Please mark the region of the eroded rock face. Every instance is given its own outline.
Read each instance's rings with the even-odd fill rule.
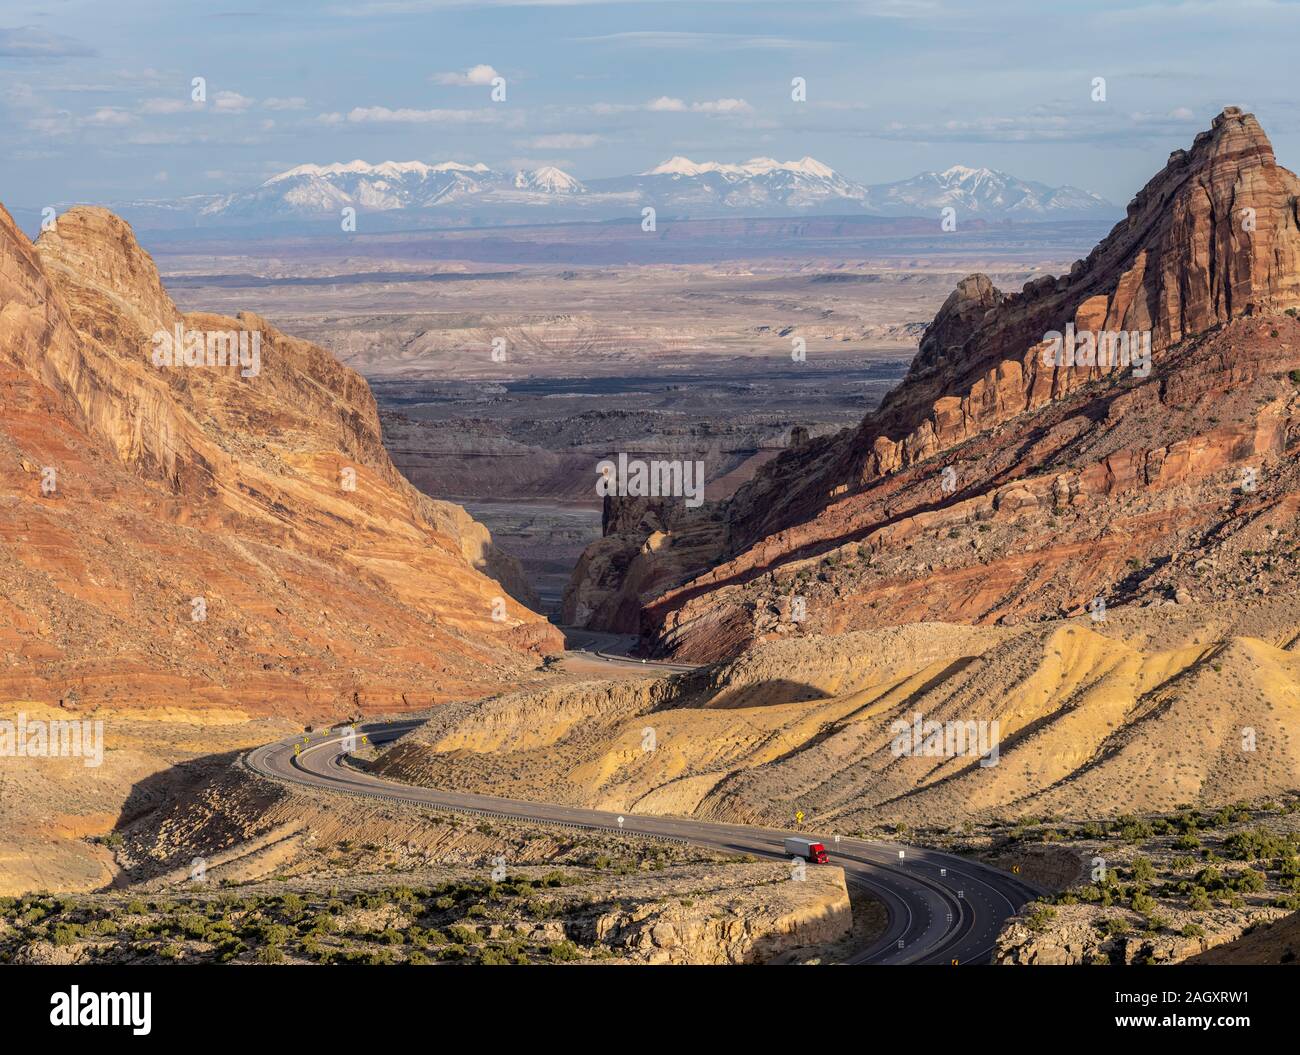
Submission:
[[[717,550],[722,525],[713,510],[689,510],[680,498],[605,497],[602,515],[602,537],[583,552],[563,596],[562,621],[566,625],[597,628],[617,633],[639,634],[642,604],[680,582]]]
[[[1287,521],[1300,499],[1293,458],[1300,413],[1289,372],[1300,368],[1300,328],[1286,313],[1300,307],[1300,180],[1278,164],[1256,118],[1230,107],[1136,195],[1123,222],[1066,276],[1041,278],[1005,297],[983,275],[965,278],[928,329],[909,375],[858,428],[787,450],[726,503],[718,546],[657,597],[642,600],[639,624],[658,652],[703,660],[719,658],[768,632],[765,615],[801,596],[811,614],[791,630],[832,632],[925,619],[968,622],[1031,619],[1073,612],[1101,593],[1115,603],[1140,597],[1194,595],[1183,575],[1195,562],[1250,549],[1246,535]],[[1151,342],[1150,371],[1128,360],[1058,362],[1048,335],[1066,330],[1123,333]],[[1243,490],[1241,472],[1252,467],[1260,484]],[[1220,590],[1254,590],[1239,577]]]
[[[7,555],[0,573],[0,642],[11,659],[0,673],[8,697],[50,702],[75,698],[84,707],[161,703],[296,712],[326,703],[416,707],[468,686],[486,684],[560,642],[544,620],[510,597],[520,578],[516,564],[496,552],[486,531],[457,506],[428,499],[401,477],[384,452],[375,402],[364,380],[315,345],[287,336],[251,313],[232,318],[178,311],[127,225],[104,209],[75,208],[33,246],[0,208],[0,537]],[[153,334],[177,329],[259,337],[259,368],[155,366]]]
[[[634,962],[652,964],[766,964],[795,951],[828,944],[843,938],[852,928],[852,910],[841,869],[830,867],[814,869],[803,883],[790,882],[783,866],[741,866],[765,871],[770,877],[764,886],[738,894],[729,891],[722,895],[692,892],[692,898],[669,900],[657,907],[644,906],[602,914],[591,927],[572,927],[580,939],[601,941]]]
[[[1207,961],[1216,962],[1215,953],[1239,940],[1244,932],[1283,915],[1280,911],[1256,913],[1221,911],[1202,928],[1206,933],[1199,936],[1185,936],[1167,929],[1155,934],[1141,934],[1141,918],[1133,914],[1109,914],[1126,920],[1137,933],[1116,936],[1102,933],[1098,928],[1099,914],[1082,909],[1057,909],[1057,918],[1047,927],[1032,928],[1022,917],[1013,917],[999,935],[993,954],[993,964],[1004,965],[1149,965]],[[1242,962],[1262,962],[1257,959]]]
[[[1175,151],[1166,167],[1129,204],[1128,215],[1070,274],[1054,281],[1028,283],[1023,292],[1003,298],[980,275],[967,279],[927,332],[918,369],[886,399],[881,409],[839,445],[842,449],[802,492],[813,506],[822,505],[836,485],[860,486],[933,455],[1017,415],[1043,405],[1121,368],[1047,368],[1041,354],[1044,335],[1074,322],[1076,328],[1151,332],[1153,354],[1241,316],[1281,311],[1300,304],[1300,227],[1296,204],[1300,180],[1276,164],[1271,145],[1254,117],[1229,107],[1188,151]],[[746,540],[738,525],[752,519],[751,534],[796,521],[784,502],[757,519],[761,478],[748,502],[754,509],[737,508],[729,519],[738,526],[733,545]],[[986,303],[996,307],[952,350],[969,326],[969,317]],[[946,370],[932,370],[937,350],[947,347]],[[820,500],[807,493],[813,485],[826,493]]]
[[[973,274],[960,281],[921,338],[918,352],[909,369],[908,379],[914,383],[919,378],[957,367],[967,343],[983,323],[988,313],[1004,301],[1005,297],[984,274]]]

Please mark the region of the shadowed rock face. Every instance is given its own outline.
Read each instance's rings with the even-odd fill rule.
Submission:
[[[908,378],[857,428],[785,452],[727,503],[718,548],[672,587],[634,598],[656,651],[711,659],[735,650],[738,624],[749,627],[741,643],[770,632],[830,631],[924,619],[983,622],[1061,614],[1102,592],[1114,603],[1182,586],[1183,559],[1210,560],[1244,530],[1264,530],[1261,517],[1284,521],[1300,496],[1294,475],[1295,387],[1285,375],[1300,367],[1300,330],[1285,312],[1300,305],[1300,180],[1276,164],[1271,146],[1254,117],[1229,107],[1135,196],[1124,219],[1069,275],[1037,279],[1007,296],[979,274],[963,280],[926,332]],[[1045,359],[1047,333],[1074,330],[1149,333],[1153,369],[1143,378],[1122,362],[1070,366]],[[796,626],[783,614],[791,593],[804,597],[810,615]],[[1234,490],[1243,468],[1258,468],[1259,490]],[[1215,588],[1231,593],[1243,584],[1228,577]],[[657,547],[665,561],[673,557],[670,537]]]
[[[917,353],[909,369],[906,381],[914,386],[921,379],[960,367],[960,359],[967,343],[976,333],[990,312],[1007,298],[984,274],[972,274],[959,282],[923,335]]]
[[[6,554],[0,574],[0,642],[13,658],[0,672],[9,699],[233,707],[290,714],[329,705],[418,706],[466,688],[496,683],[499,673],[533,665],[527,651],[557,646],[557,635],[542,619],[510,597],[520,581],[517,565],[494,550],[487,532],[457,506],[428,499],[404,481],[384,452],[375,402],[365,381],[315,345],[289,337],[251,313],[232,318],[176,310],[150,259],[121,220],[102,209],[77,208],[32,245],[0,208],[0,543]],[[260,371],[243,377],[239,367],[158,367],[152,360],[152,334],[183,329],[260,335]],[[204,598],[206,618],[194,620],[193,598]]]
[[[674,585],[718,551],[720,520],[715,511],[688,509],[679,499],[605,496],[602,512],[602,537],[585,549],[563,596],[561,616],[564,625],[595,626],[617,633],[638,634],[641,615],[637,599]],[[672,538],[670,559],[662,550]]]

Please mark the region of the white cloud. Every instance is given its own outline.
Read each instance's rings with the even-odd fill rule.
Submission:
[[[46,61],[74,57],[88,57],[97,54],[93,49],[70,37],[29,26],[0,29],[0,57],[33,61]]]
[[[753,107],[744,100],[737,98],[723,98],[718,100],[694,103],[691,108],[694,112],[723,114],[732,113],[753,113]]]
[[[585,149],[593,147],[602,142],[602,137],[596,134],[563,133],[538,135],[528,140],[523,144],[530,149],[541,150],[552,150]]]
[[[270,97],[263,100],[261,105],[266,109],[276,111],[293,111],[306,109],[307,104],[306,98],[301,97],[290,97],[284,98]]]
[[[146,130],[134,133],[125,141],[131,145],[146,146],[167,146],[205,144],[211,141],[210,137],[204,134],[187,131],[172,131]]]
[[[1013,115],[984,115],[974,119],[951,119],[938,123],[889,121],[876,130],[858,129],[853,134],[894,141],[932,143],[955,142],[978,143],[1158,143],[1165,137],[1182,137],[1187,135],[1187,117],[1176,111],[1129,112],[1119,121],[1103,107],[1087,106],[1070,113],[1036,113]]]
[[[491,65],[481,64],[474,66],[463,72],[444,72],[434,74],[431,79],[440,84],[452,86],[488,86],[500,75]]]
[[[506,164],[510,169],[529,171],[545,167],[554,167],[566,172],[573,167],[571,159],[551,157],[542,158],[525,156],[508,158]]]
[[[45,84],[47,91],[56,92],[102,95],[138,91],[142,86],[160,87],[174,82],[175,77],[150,67],[142,69],[118,69],[111,72],[111,80],[97,81],[67,81]]]
[[[82,120],[82,124],[93,127],[109,127],[129,124],[136,120],[135,116],[123,110],[113,107],[100,107],[90,115]]]
[[[727,33],[683,31],[630,31],[576,38],[579,43],[608,43],[653,48],[657,50],[671,49],[682,50],[783,50],[828,47],[827,42],[784,37]]]
[[[213,96],[213,109],[218,112],[229,113],[239,113],[247,111],[256,101],[235,91],[220,91]]]
[[[18,108],[30,108],[38,105],[36,97],[31,86],[25,83],[17,82],[0,91],[0,97],[7,106]]]
[[[143,101],[139,108],[141,113],[154,115],[169,114],[194,111],[202,108],[200,104],[195,103],[188,99],[168,98],[150,98]]]
[[[71,133],[76,123],[69,111],[58,111],[47,115],[32,118],[27,123],[27,127],[32,131],[45,136],[62,136]]]
[[[590,107],[592,112],[602,115],[610,115],[635,111],[713,114],[717,115],[753,113],[753,108],[745,99],[733,98],[690,102],[674,97],[662,96],[641,104],[596,103]]]
[[[491,123],[502,119],[498,111],[483,109],[466,110],[440,109],[423,110],[406,108],[392,109],[385,107],[359,107],[351,110],[345,115],[338,113],[323,114],[317,119],[326,124],[351,123],[388,123],[411,124],[429,123],[456,124]]]

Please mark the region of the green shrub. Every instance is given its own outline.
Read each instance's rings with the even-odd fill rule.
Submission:
[[[1120,917],[1109,917],[1096,923],[1097,928],[1103,936],[1122,936],[1131,933],[1131,926],[1127,919]]]
[[[215,951],[217,962],[222,963],[230,962],[247,949],[243,942],[233,938],[222,943]]]
[[[1266,857],[1276,857],[1291,853],[1295,845],[1290,836],[1277,834],[1264,827],[1258,827],[1250,831],[1238,832],[1230,836],[1224,841],[1223,848],[1225,854],[1232,859],[1251,861]]]
[[[1111,828],[1123,841],[1133,843],[1149,839],[1155,834],[1151,823],[1131,816],[1127,815],[1117,818]]]
[[[1131,869],[1133,879],[1140,883],[1150,883],[1155,879],[1156,875],[1154,867],[1149,859],[1145,857],[1136,857],[1133,862]]]
[[[298,894],[290,892],[281,896],[280,901],[280,907],[284,912],[292,917],[298,916],[305,908],[305,902]]]
[[[1050,924],[1055,918],[1057,914],[1055,909],[1045,903],[1036,903],[1026,919],[1026,926],[1035,933],[1041,933],[1047,930]]]
[[[478,962],[483,965],[507,965],[512,962],[508,955],[498,948],[490,947],[483,950],[479,958]]]
[[[61,923],[55,925],[51,939],[54,945],[60,947],[73,944],[83,938],[83,927],[79,924]]]
[[[328,913],[324,912],[319,912],[313,917],[308,926],[308,933],[315,934],[320,934],[331,933],[335,931],[338,925],[336,919]]]

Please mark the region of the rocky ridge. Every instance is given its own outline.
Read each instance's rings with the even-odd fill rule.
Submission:
[[[715,544],[681,558],[671,532],[655,546],[666,576],[640,569],[605,606],[625,621],[632,608],[653,652],[704,661],[726,656],[769,633],[834,632],[922,619],[985,623],[1069,615],[1101,595],[1109,604],[1253,596],[1285,581],[1243,557],[1284,541],[1300,499],[1294,455],[1300,417],[1296,378],[1300,378],[1300,180],[1279,165],[1256,118],[1229,107],[1134,197],[1125,220],[1066,275],[1033,279],[1019,293],[1003,294],[981,275],[964,280],[927,330],[908,376],[859,427],[787,450],[717,511],[724,524]],[[1151,369],[1122,362],[1047,363],[1050,332],[1149,334]],[[806,618],[789,618],[790,599],[802,597]]]
[[[375,402],[364,380],[315,345],[287,336],[252,313],[233,318],[177,311],[150,260],[123,221],[102,209],[75,208],[33,245],[0,209],[0,542],[5,550],[0,593],[1,681],[9,698],[81,708],[128,706],[237,707],[253,713],[327,713],[359,707],[410,708],[480,687],[534,664],[537,652],[560,644],[552,628],[510,594],[512,589],[530,600],[514,562],[493,549],[488,533],[458,507],[425,497],[402,478],[384,452]],[[152,335],[177,328],[260,338],[260,367],[155,367]]]

